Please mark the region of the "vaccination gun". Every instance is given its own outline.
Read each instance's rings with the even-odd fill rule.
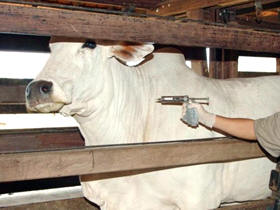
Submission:
[[[163,104],[167,105],[167,104],[171,105],[174,104],[176,105],[186,103],[187,105],[187,106],[191,103],[207,104],[208,106],[209,102],[209,98],[200,98],[190,97],[187,95],[184,95],[180,96],[162,96],[162,97],[157,99],[157,102]],[[186,112],[182,118],[182,120],[191,126],[194,127],[198,126],[199,122],[197,110],[196,108],[187,108]]]

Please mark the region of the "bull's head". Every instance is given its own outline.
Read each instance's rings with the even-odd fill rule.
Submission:
[[[50,44],[51,54],[49,59],[46,65],[39,75],[26,87],[26,105],[28,110],[32,112],[55,112],[60,111],[65,114],[75,114],[86,115],[93,110],[88,110],[88,103],[92,97],[101,92],[104,87],[104,72],[112,60],[116,60],[120,61],[128,66],[133,66],[137,65],[143,61],[145,56],[153,51],[153,45],[149,44],[122,43],[102,42],[96,44],[90,41],[86,41],[69,39],[61,41],[60,39],[52,39]]]

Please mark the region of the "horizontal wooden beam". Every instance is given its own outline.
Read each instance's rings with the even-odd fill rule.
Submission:
[[[280,74],[278,72],[274,73],[266,72],[238,72],[238,77],[243,78],[241,77],[245,78],[252,77],[269,76],[273,76],[278,75]]]
[[[152,42],[164,44],[171,44],[189,46],[204,46],[216,48],[223,48],[256,51],[271,52],[280,53],[280,34],[278,33],[256,31],[247,29],[213,25],[190,21],[186,22],[176,22],[167,20],[152,18],[144,18],[87,12],[44,8],[27,7],[15,5],[0,4],[0,19],[5,21],[0,21],[0,32],[15,33],[22,33],[40,35],[50,35],[99,39],[136,41],[141,42]]]
[[[228,2],[228,0],[198,0],[200,1],[194,0],[173,0],[169,1],[165,2],[167,3],[162,4],[158,7],[155,10],[154,14],[166,16],[171,15],[177,14],[193,10],[214,6],[219,4]]]
[[[0,89],[1,95],[0,100],[0,104],[6,105],[11,104],[25,104],[25,89],[27,85],[31,80],[32,79],[1,79],[0,77]]]
[[[33,129],[29,129],[7,130],[0,130],[0,153],[7,152],[19,152],[39,150],[45,150],[67,148],[71,148],[84,146],[84,140],[78,128],[74,127],[70,127],[68,128],[55,128]]]
[[[250,201],[246,202],[242,202],[241,204],[225,206],[215,209],[217,210],[260,210],[273,209],[273,205],[275,201],[272,199],[262,199],[264,200]]]
[[[27,113],[27,112],[25,104],[0,104],[0,114],[13,114],[18,113],[16,114],[23,113]]]
[[[238,140],[225,139],[207,140],[183,141],[173,142],[151,143],[131,145],[124,145],[87,147],[82,149],[59,150],[39,152],[9,153],[0,153],[0,166],[1,170],[0,177],[0,182],[5,182],[19,180],[25,180],[52,177],[56,177],[91,174],[103,174],[106,178],[107,174],[121,172],[123,176],[128,170],[130,175],[132,171],[138,173],[144,170],[153,170],[171,167],[208,163],[231,161],[261,157],[265,156],[256,143],[250,143]],[[93,179],[90,175],[88,178]],[[98,176],[99,179],[103,177]]]
[[[7,194],[1,194],[0,199],[0,210],[14,210],[37,209],[66,209],[68,210],[73,209],[77,209],[90,210],[89,208],[84,208],[86,206],[87,202],[80,197],[83,197],[83,192],[82,194],[81,186],[71,186],[69,187],[52,188],[36,190],[19,192],[15,192]],[[64,205],[60,207],[56,206],[52,206],[52,204],[57,203],[63,202],[64,199],[67,199],[72,206],[72,209],[64,200]],[[76,207],[78,206],[73,203],[78,200],[76,199],[79,198],[85,202],[83,207],[82,206]],[[91,210],[95,210],[93,206],[91,206]],[[26,183],[26,185],[30,185],[30,183]],[[83,203],[79,202],[80,205]],[[11,183],[7,183],[7,185],[9,184]]]
[[[0,77],[0,96],[1,94],[0,101],[0,113],[8,114],[9,113],[26,113],[27,111],[25,105],[25,89],[27,85],[31,80],[32,79],[1,79]]]
[[[8,51],[33,52],[50,52],[49,47],[49,41],[50,37],[46,36],[34,36],[28,35],[8,34],[0,34],[0,50]],[[19,72],[22,69],[18,69]],[[9,71],[9,69],[6,70]]]

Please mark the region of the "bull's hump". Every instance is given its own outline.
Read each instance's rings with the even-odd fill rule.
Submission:
[[[171,62],[175,64],[181,64],[179,63],[185,64],[185,60],[184,56],[181,51],[178,50],[174,48],[163,48],[154,52],[154,59],[159,62]]]

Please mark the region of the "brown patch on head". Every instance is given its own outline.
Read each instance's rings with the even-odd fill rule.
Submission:
[[[132,56],[134,55],[132,54],[137,52],[137,48],[141,47],[142,45],[143,47],[143,44],[130,42],[120,42],[119,44],[118,42],[118,47],[119,45],[121,49],[117,52],[123,54],[125,57],[126,55],[131,57]]]
[[[128,60],[132,58],[133,58],[133,53],[137,52],[136,51],[135,49],[129,46],[124,46],[122,49],[116,50],[113,51],[114,54],[119,55],[117,56],[123,59]]]
[[[123,63],[124,63],[129,66],[135,66],[139,64],[143,61],[145,60],[145,56],[146,56],[151,53],[152,53],[153,49],[154,49],[152,44],[146,44],[127,42],[119,42],[119,44],[115,45],[113,45],[111,51],[113,55],[114,56]]]

